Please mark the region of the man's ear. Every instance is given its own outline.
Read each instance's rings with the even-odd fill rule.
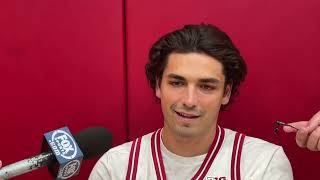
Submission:
[[[230,99],[231,95],[232,88],[232,84],[228,84],[225,89],[224,94],[222,100],[222,105],[227,105]]]
[[[155,89],[156,97],[160,99],[161,95],[160,84],[159,85],[159,80],[156,80],[156,84]]]

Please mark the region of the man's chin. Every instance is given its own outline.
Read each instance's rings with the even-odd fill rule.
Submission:
[[[185,124],[185,125],[180,126],[176,128],[176,133],[181,137],[189,138],[194,137],[196,137],[198,133],[197,133],[196,129],[189,124]]]

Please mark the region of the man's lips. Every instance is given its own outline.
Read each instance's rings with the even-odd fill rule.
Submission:
[[[199,115],[188,113],[175,111],[176,114],[184,118],[194,119],[200,117]]]

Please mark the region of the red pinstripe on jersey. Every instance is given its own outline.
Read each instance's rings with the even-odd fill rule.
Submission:
[[[212,164],[220,149],[222,145],[224,138],[225,133],[223,128],[221,128],[218,126],[216,127],[218,127],[212,144],[204,160],[199,169],[192,179],[193,180],[200,180],[204,179],[205,176],[209,170]]]
[[[193,180],[200,180],[204,179],[210,168],[221,147],[224,140],[225,133],[224,129],[217,126],[218,127],[213,141],[207,154],[205,158],[200,167],[192,179]],[[151,139],[151,149],[154,166],[156,174],[158,180],[166,180],[166,174],[160,147],[161,137],[161,129],[159,129],[153,133]],[[235,135],[232,153],[231,162],[231,180],[241,180],[240,173],[240,164],[242,149],[244,141],[245,136],[244,134],[236,133]],[[137,169],[141,142],[141,137],[133,141],[133,142],[131,147],[126,180],[135,180],[136,178]]]
[[[218,126],[213,142],[202,164],[197,172],[192,179],[192,180],[196,180],[203,179],[209,170],[213,162],[221,147],[222,143],[224,139],[224,129],[223,129]],[[166,175],[165,171],[162,157],[160,149],[160,129],[159,129],[152,135],[151,142],[152,155],[156,173],[157,177],[158,180],[166,180]]]
[[[240,171],[240,163],[242,151],[243,144],[245,136],[245,135],[240,133],[236,133],[235,136],[233,147],[233,149],[231,161],[231,180],[241,180]]]
[[[126,178],[126,180],[134,180],[136,179],[136,175],[138,166],[138,162],[140,150],[141,141],[142,137],[135,139],[132,144],[130,152],[128,167]]]
[[[160,148],[161,129],[159,129],[155,132],[154,132],[151,138],[151,146],[153,161],[157,177],[158,180],[164,180],[168,179],[166,177],[164,165],[162,157],[162,154]]]

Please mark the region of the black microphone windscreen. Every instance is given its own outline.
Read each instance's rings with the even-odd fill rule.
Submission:
[[[107,151],[112,147],[112,134],[102,127],[91,127],[93,128],[88,128],[77,133],[74,137],[79,147],[83,153],[83,158],[84,160],[92,158],[103,154]]]

